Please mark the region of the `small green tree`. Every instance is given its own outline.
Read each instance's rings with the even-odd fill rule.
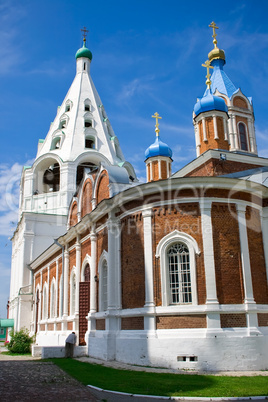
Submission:
[[[10,341],[7,346],[9,351],[13,353],[23,354],[30,353],[31,351],[31,345],[34,341],[34,336],[30,337],[29,332],[26,328],[22,328],[21,330],[17,332],[11,331],[10,334]]]

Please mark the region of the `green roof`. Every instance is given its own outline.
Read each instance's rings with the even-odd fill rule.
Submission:
[[[87,58],[91,60],[92,60],[92,54],[90,50],[85,46],[85,41],[82,48],[81,48],[77,51],[75,56],[76,58],[77,59],[82,57]]]
[[[1,319],[0,322],[0,327],[3,328],[14,327],[14,319]]]

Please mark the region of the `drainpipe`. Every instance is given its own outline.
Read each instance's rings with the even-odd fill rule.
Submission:
[[[62,313],[63,311],[64,295],[64,290],[63,292],[64,286],[64,246],[59,243],[56,239],[54,239],[54,243],[62,249],[62,284],[61,295],[61,299]]]

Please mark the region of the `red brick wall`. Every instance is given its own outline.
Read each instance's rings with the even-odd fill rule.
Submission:
[[[224,138],[224,131],[223,120],[220,116],[216,118],[218,134],[219,139],[215,139],[214,125],[212,116],[210,117],[205,119],[207,141],[204,141],[203,128],[202,122],[201,121],[199,122],[200,138],[200,143],[201,145],[200,150],[201,154],[209,149],[224,149],[229,150],[229,146],[228,142]]]
[[[221,314],[220,316],[221,324],[221,328],[226,328],[243,327],[247,327],[246,316],[246,315],[242,313],[240,314]]]
[[[160,162],[161,164],[161,178],[164,179],[168,178],[167,165],[166,161],[162,161]]]
[[[240,96],[236,96],[233,100],[233,105],[237,107],[248,109],[247,102],[241,97]]]
[[[123,317],[121,320],[121,330],[144,330],[144,318],[142,317]]]
[[[172,329],[193,328],[206,328],[207,326],[206,319],[206,315],[204,314],[197,315],[187,315],[165,316],[160,316],[156,317],[156,329]]]
[[[84,185],[82,195],[82,200],[81,213],[81,217],[85,216],[87,213],[91,212],[92,190],[92,184],[90,179],[87,179]]]
[[[78,221],[77,216],[77,205],[76,201],[72,204],[71,211],[69,221],[69,225],[70,227],[76,225]]]
[[[241,266],[239,229],[235,204],[227,204],[213,203],[211,215],[212,217],[214,251],[216,279],[217,295],[220,304],[238,304],[243,303],[244,296],[243,287],[243,282]]]
[[[262,166],[261,163],[259,165],[232,161],[227,160],[223,161],[218,159],[212,158],[205,163],[201,165],[186,175],[186,177],[199,176],[216,176],[226,174],[233,173],[246,170],[251,169]]]
[[[203,254],[203,246],[201,224],[201,217],[198,203],[193,203],[191,204],[180,204],[154,209],[153,224],[153,257],[155,255],[157,246],[160,240],[169,233],[175,230],[190,234],[197,242],[202,255],[196,256],[196,271],[198,304],[204,304],[206,301],[205,276]],[[154,257],[154,286],[155,302],[158,307],[162,303],[160,269],[160,260]]]
[[[121,247],[121,270],[122,292],[122,308],[132,308],[143,307],[145,302],[145,280],[144,257],[143,221],[141,214],[137,214],[130,217],[125,218],[122,222]]]
[[[258,313],[258,326],[268,326],[268,313]]]
[[[153,161],[152,164],[152,176],[151,180],[154,181],[160,180],[159,179],[159,174],[158,161]]]
[[[91,241],[92,240],[88,239],[82,243],[81,244],[81,261],[83,262],[87,254],[90,256],[91,256]]]
[[[248,241],[250,260],[252,277],[252,281],[254,298],[256,303],[261,304],[268,304],[268,295],[267,278],[263,245],[263,243],[260,214],[258,210],[247,206],[246,212],[247,228]]]
[[[109,189],[109,180],[107,171],[103,171],[96,186],[97,188],[97,193],[96,191],[97,197],[97,204],[101,202],[103,199],[107,199],[110,198]]]

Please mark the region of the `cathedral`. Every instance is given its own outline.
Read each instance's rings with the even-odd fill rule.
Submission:
[[[212,21],[213,45],[204,66],[207,70],[207,79],[203,97],[198,99],[193,109],[193,142],[195,134],[196,159],[172,174],[172,149],[160,139],[161,117],[155,112],[155,140],[145,151],[146,184],[139,181],[131,164],[126,160],[90,74],[92,53],[86,46],[86,38],[76,54],[76,76],[44,140],[39,140],[37,154],[33,165],[24,167],[21,178],[20,193],[19,221],[13,237],[9,317],[14,319],[15,330],[25,327],[37,336],[33,352],[41,351],[43,357],[61,355],[67,335],[74,330],[77,335],[76,354],[139,365],[189,370],[268,370],[268,158],[258,157],[252,100],[236,88],[225,72],[225,52],[217,46],[216,24]]]

